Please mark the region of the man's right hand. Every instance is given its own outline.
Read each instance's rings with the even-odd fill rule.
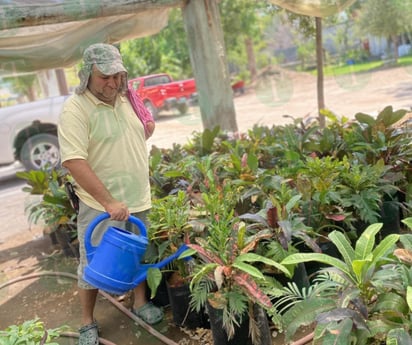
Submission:
[[[110,218],[114,220],[121,221],[127,221],[129,217],[130,213],[127,206],[123,203],[119,201],[115,200],[111,202],[105,206],[105,210],[110,214]]]

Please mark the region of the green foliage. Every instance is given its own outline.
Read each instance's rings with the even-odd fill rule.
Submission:
[[[130,77],[155,73],[168,73],[175,79],[181,79],[193,76],[186,34],[183,21],[181,9],[172,9],[169,14],[168,25],[156,35],[122,42],[120,46],[124,62]],[[245,37],[251,38],[257,54],[256,61],[265,61],[265,65],[270,62],[270,57],[267,53],[263,38],[265,29],[270,24],[271,14],[263,10],[266,6],[260,2],[253,2],[246,0],[226,0],[219,4],[222,25],[224,33],[226,53],[231,73],[247,77],[249,73],[247,69],[248,63],[248,57],[246,52]]]
[[[32,194],[40,195],[44,194],[49,187],[49,182],[58,180],[58,172],[55,170],[40,169],[42,170],[20,171],[16,173],[16,177],[25,180],[29,186],[23,187],[23,191]]]
[[[130,77],[133,77],[150,74],[167,72],[175,79],[180,79],[187,78],[192,76],[192,71],[187,43],[186,35],[183,24],[182,14],[180,9],[172,9],[170,12],[167,27],[157,34],[149,37],[145,37],[128,41],[122,42],[120,48],[125,66],[127,69]]]
[[[3,81],[10,84],[12,89],[14,92],[27,97],[29,101],[34,101],[37,95],[35,90],[38,89],[37,74],[28,74],[26,75],[22,75],[15,77],[7,77],[3,78]]]
[[[52,345],[58,345],[58,343],[51,340],[55,339],[59,337],[61,333],[68,329],[68,327],[64,326],[53,329],[45,330],[43,322],[36,318],[32,320],[26,321],[20,325],[12,325],[8,327],[4,330],[0,332],[0,343],[3,345],[35,345],[39,344]]]
[[[148,231],[148,237],[152,244],[154,244],[157,250],[156,259],[160,261],[164,259],[177,251],[183,244],[188,243],[195,234],[200,235],[200,232],[194,232],[192,222],[191,224],[190,204],[186,193],[180,190],[175,194],[169,195],[163,198],[153,200],[151,209],[148,215],[150,225]],[[172,269],[177,270],[182,278],[186,278],[189,273],[185,264],[184,260],[175,260]]]
[[[412,236],[398,235],[381,236],[382,206],[386,200],[394,200],[400,192],[406,192],[410,183],[409,164],[412,158],[407,127],[398,125],[407,118],[404,112],[387,107],[375,117],[365,114],[358,114],[353,122],[325,110],[327,125],[322,129],[311,119],[297,119],[291,124],[284,126],[263,127],[255,126],[245,134],[232,137],[221,134],[218,130],[196,133],[190,144],[163,150],[155,149],[151,161],[152,192],[155,200],[171,195],[180,195],[184,203],[170,197],[160,208],[172,208],[177,205],[190,215],[187,222],[191,248],[196,251],[194,265],[191,275],[192,307],[199,309],[207,303],[224,311],[227,330],[230,335],[242,311],[250,309],[242,302],[262,304],[278,328],[285,329],[288,338],[302,325],[316,324],[315,343],[340,341],[343,334],[348,344],[369,344],[369,340],[383,341],[390,330],[395,328],[412,329],[410,314],[412,275]],[[316,276],[308,290],[299,291],[291,287],[283,288],[273,275],[283,278],[293,276],[295,265],[318,261],[324,268]],[[325,244],[337,250],[337,257],[322,253]],[[405,213],[409,209],[407,203],[396,201]],[[412,222],[406,218],[402,223],[408,227]],[[359,224],[364,224],[366,229],[362,234]],[[157,217],[153,221],[163,222],[162,217]]]
[[[405,0],[400,1],[396,0],[392,1],[381,1],[367,0],[362,2],[360,11],[359,24],[365,33],[371,34],[380,37],[389,38],[389,37],[403,33],[408,26],[412,17],[411,4],[409,0],[405,1]]]
[[[248,56],[247,47],[245,43],[248,40],[253,43],[253,51],[257,54],[254,58],[258,63],[259,68],[267,67],[271,60],[271,56],[267,51],[267,44],[264,36],[267,28],[271,23],[272,15],[265,10],[267,6],[263,1],[255,2],[247,0],[224,0],[219,3],[220,15],[224,36],[230,72],[234,74],[243,76],[244,80],[251,73],[246,69],[251,63]],[[249,68],[255,68],[258,66],[249,66]]]
[[[31,194],[43,195],[37,202],[27,204],[25,211],[28,215],[29,222],[34,224],[41,223],[48,227],[49,231],[53,231],[62,226],[74,237],[76,234],[75,228],[77,214],[71,205],[67,194],[64,185],[66,181],[72,181],[72,177],[64,170],[60,169],[54,169],[50,170],[45,170],[22,172],[16,172],[17,177],[25,179],[29,187],[24,187],[23,190]]]
[[[284,320],[287,326],[287,337],[291,337],[300,325],[316,321],[315,343],[323,343],[324,339],[330,339],[336,343],[342,334],[347,334],[348,344],[371,344],[375,341],[389,341],[393,342],[400,338],[410,342],[410,337],[407,332],[411,329],[410,309],[408,301],[410,297],[409,285],[411,281],[410,259],[412,255],[409,235],[400,235],[392,234],[385,237],[375,247],[375,237],[383,224],[373,224],[363,232],[353,248],[342,233],[335,231],[328,236],[338,250],[342,259],[337,258],[321,253],[296,253],[289,256],[280,263],[287,265],[313,261],[321,262],[329,266],[323,269],[326,274],[318,285],[322,287],[314,297],[314,305],[323,303],[335,295],[332,299],[333,303],[309,317],[300,320],[286,317],[290,314],[297,315],[303,306],[307,309],[304,302],[294,303],[285,314]],[[407,266],[393,259],[393,254],[408,262]],[[395,249],[398,242],[403,244],[405,249]],[[405,219],[404,224],[411,224],[410,219]]]
[[[235,326],[247,311],[250,317],[254,317],[250,313],[249,303],[256,303],[267,309],[271,308],[272,304],[266,292],[273,283],[258,269],[259,265],[271,267],[290,277],[290,270],[273,260],[252,252],[257,243],[266,238],[258,233],[252,236],[249,235],[245,224],[237,219],[233,213],[233,205],[229,202],[233,187],[229,183],[224,186],[224,190],[201,194],[204,205],[200,212],[203,216],[200,221],[204,223],[207,230],[206,237],[195,238],[196,244],[189,244],[189,247],[195,250],[199,261],[195,266],[190,285],[192,296],[191,304],[194,308],[199,309],[209,303],[215,308],[223,311],[223,326],[229,337],[233,337]]]

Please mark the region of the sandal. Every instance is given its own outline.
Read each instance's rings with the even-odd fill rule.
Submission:
[[[153,325],[158,323],[162,321],[164,315],[162,309],[159,308],[150,302],[149,302],[137,309],[133,309],[132,312],[137,316],[143,320],[145,322],[150,325]]]
[[[96,321],[94,321],[94,322],[88,325],[84,326],[79,329],[79,345],[99,345],[98,326]]]

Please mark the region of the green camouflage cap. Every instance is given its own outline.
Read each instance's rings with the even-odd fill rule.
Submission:
[[[83,68],[79,71],[80,85],[76,89],[76,93],[79,94],[83,93],[87,87],[88,81],[92,71],[92,66],[96,65],[97,69],[102,73],[109,76],[121,72],[128,73],[123,64],[122,59],[119,50],[115,46],[108,44],[101,43],[97,43],[90,46],[84,51],[83,58]]]

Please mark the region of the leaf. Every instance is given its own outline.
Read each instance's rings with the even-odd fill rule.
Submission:
[[[217,289],[221,289],[222,285],[223,285],[224,279],[223,275],[224,267],[222,266],[217,266],[214,272],[214,279],[216,283],[217,287]]]
[[[354,273],[358,283],[362,283],[363,281],[362,277],[362,273],[366,273],[367,271],[368,270],[364,268],[367,267],[368,269],[371,264],[372,260],[372,254],[370,254],[368,258],[361,260],[353,260],[352,265],[352,269]]]
[[[150,267],[147,271],[147,283],[149,288],[151,292],[151,299],[155,297],[158,286],[159,286],[162,279],[162,274],[159,268]]]
[[[412,287],[410,286],[407,287],[406,298],[410,313],[412,310]]]
[[[406,110],[402,109],[398,110],[394,112],[392,106],[387,106],[378,114],[377,118],[377,122],[381,122],[386,126],[384,127],[389,127],[400,120],[407,112]]]
[[[344,235],[340,232],[338,231],[334,231],[328,236],[332,242],[337,248],[339,252],[342,256],[347,266],[347,268],[351,267],[352,261],[355,257],[355,252],[351,245]]]
[[[325,328],[325,332],[322,336],[322,345],[350,345],[353,343],[351,337],[352,333],[353,323],[351,319],[345,319],[340,323],[334,322],[330,324]]]
[[[211,130],[207,128],[203,131],[202,136],[201,146],[202,154],[203,155],[210,153],[215,139],[220,130],[219,126],[217,126],[212,130]]]
[[[274,228],[278,225],[279,218],[278,213],[278,208],[276,207],[269,207],[267,211],[267,223],[269,227]]]
[[[219,291],[209,295],[208,300],[209,304],[215,309],[224,309],[227,303],[227,301],[224,295]]]
[[[375,244],[375,237],[383,225],[382,223],[378,223],[370,225],[366,228],[356,242],[355,251],[355,259],[365,259],[371,254]]]
[[[311,299],[303,300],[301,302],[297,303],[285,312],[282,318],[284,323],[286,327],[286,331],[285,336],[286,341],[290,341],[293,336],[300,327],[305,326],[311,325],[315,321],[317,316],[321,313],[332,309],[336,307],[335,301],[332,299],[328,299],[315,298]]]
[[[276,268],[282,272],[288,277],[291,277],[291,273],[288,269],[288,268],[277,262],[273,260],[257,254],[253,253],[248,253],[240,255],[236,258],[235,263],[244,262],[260,262]]]
[[[375,125],[376,121],[372,116],[367,114],[362,113],[359,113],[355,114],[355,117],[358,122],[367,124],[368,126],[372,127]]]
[[[412,338],[404,328],[392,328],[387,334],[386,341],[386,345],[395,345],[412,344]]]
[[[412,264],[412,251],[408,249],[398,248],[396,249],[395,249],[393,254],[401,261],[405,263]]]
[[[257,156],[255,154],[251,153],[250,152],[247,156],[247,163],[249,168],[250,168],[252,172],[256,172],[259,166],[259,162]]]
[[[373,255],[373,259],[372,264],[375,264],[380,260],[385,257],[390,249],[392,249],[396,242],[398,242],[400,235],[396,234],[391,234],[387,236],[376,246],[372,253]]]
[[[406,302],[403,297],[396,293],[391,292],[387,292],[379,295],[376,303],[373,309],[374,312],[381,313],[385,311],[399,313],[406,315],[408,314],[408,307]]]
[[[216,263],[220,265],[224,265],[223,261],[216,255],[213,253],[203,248],[198,245],[194,244],[188,244],[186,245],[192,249],[196,250],[196,251],[202,259],[204,261],[207,263]]]
[[[237,269],[250,275],[258,279],[264,279],[264,275],[262,274],[260,270],[259,270],[255,267],[238,260],[239,261],[235,261],[232,266]]]
[[[406,218],[400,221],[403,223],[408,226],[409,229],[412,229],[412,217],[407,217],[409,218]]]
[[[292,212],[291,211],[299,201],[302,197],[302,196],[303,195],[299,194],[294,196],[287,202],[286,207],[287,214],[288,213]]]
[[[245,291],[248,297],[252,299],[257,303],[267,308],[272,308],[272,303],[269,298],[258,286],[255,281],[248,276],[248,274],[242,273],[240,274],[234,274],[233,278],[237,284],[241,287],[243,291]]]
[[[338,259],[322,253],[296,253],[288,256],[280,263],[283,265],[298,264],[298,263],[315,261],[327,264],[340,270],[349,276],[352,276],[351,271],[345,263]]]

